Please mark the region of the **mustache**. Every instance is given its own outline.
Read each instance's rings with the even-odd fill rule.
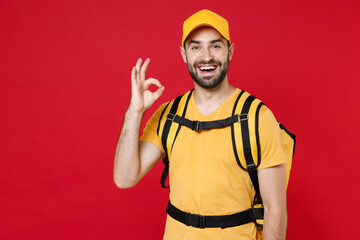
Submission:
[[[193,66],[196,68],[200,65],[213,64],[217,64],[215,65],[221,66],[222,64],[221,62],[214,59],[210,59],[212,60],[206,61],[202,60],[197,62],[195,62]]]

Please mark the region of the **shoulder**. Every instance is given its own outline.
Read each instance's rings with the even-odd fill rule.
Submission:
[[[151,125],[159,124],[159,121],[165,117],[170,111],[171,108],[180,109],[184,108],[183,107],[186,103],[192,91],[192,89],[184,94],[180,95],[177,97],[169,101],[162,103],[152,115],[148,123],[151,123]]]
[[[166,111],[167,112],[175,113],[180,110],[181,111],[186,107],[192,95],[193,90],[189,90],[189,91],[183,94],[178,96],[172,100],[161,105],[159,109],[157,109],[162,111],[163,112],[159,115],[163,115]]]
[[[258,108],[258,113],[259,119],[272,120],[273,122],[274,118],[276,122],[276,119],[273,113],[265,104],[261,99],[244,90],[239,90],[239,95],[241,95],[243,97],[244,105],[248,100],[252,106],[248,106],[251,108]]]

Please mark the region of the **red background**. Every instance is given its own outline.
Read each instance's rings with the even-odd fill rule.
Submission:
[[[229,79],[232,84],[259,97],[271,108],[279,120],[298,136],[297,146],[288,191],[288,239],[351,239],[357,235],[359,193],[358,195],[359,143],[358,113],[360,69],[360,2],[356,0],[337,1],[287,0],[269,1],[216,1],[212,0],[190,1],[175,1],[163,0],[145,1],[93,0],[19,1],[1,0],[0,5],[0,151],[0,239],[162,239],[168,191],[161,189],[159,182],[162,166],[161,161],[134,189],[118,190],[112,180],[113,156],[124,113],[130,99],[130,72],[138,57],[151,57],[152,61],[147,76],[158,78],[166,87],[166,92],[145,117],[147,119],[160,103],[169,100],[194,86],[179,53],[183,20],[196,11],[207,7],[229,19],[232,40],[235,44],[235,54],[230,64]]]

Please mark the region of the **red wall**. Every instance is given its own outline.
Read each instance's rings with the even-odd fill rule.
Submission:
[[[130,72],[138,57],[152,57],[148,75],[159,79],[166,87],[166,92],[149,112],[153,112],[160,103],[168,100],[192,88],[192,82],[179,53],[183,20],[195,11],[206,7],[229,19],[232,40],[235,44],[235,54],[230,64],[229,79],[232,84],[261,98],[290,130],[297,134],[297,147],[288,192],[288,239],[352,239],[357,233],[359,196],[358,192],[359,146],[359,115],[356,108],[359,100],[360,60],[360,2],[356,0],[332,1],[319,0],[237,1],[192,0],[176,1],[161,0],[149,1],[90,0],[76,1],[65,0],[48,1],[42,0],[18,1],[2,0],[0,4],[0,200],[0,239],[162,239],[168,191],[160,188],[159,180],[162,169],[160,162],[137,187],[127,190],[118,190],[112,181],[113,156],[124,113],[130,99]]]

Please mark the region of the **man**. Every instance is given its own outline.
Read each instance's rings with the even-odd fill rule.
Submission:
[[[248,173],[237,165],[231,145],[230,127],[202,131],[194,131],[182,127],[171,153],[169,174],[170,178],[170,200],[172,208],[188,216],[194,215],[209,216],[226,216],[244,211],[251,208],[255,193]],[[224,18],[208,10],[203,10],[193,15],[185,21],[181,51],[182,56],[194,81],[195,89],[189,101],[186,113],[187,118],[202,121],[212,121],[229,117],[240,90],[230,85],[227,76],[228,66],[234,52],[234,45],[230,40],[228,24]],[[158,80],[152,78],[146,79],[145,74],[150,61],[148,58],[144,63],[139,59],[131,72],[132,93],[129,107],[125,115],[122,129],[116,151],[114,166],[114,181],[119,188],[128,188],[137,184],[150,170],[164,154],[164,149],[157,134],[157,125],[165,104],[158,109],[147,124],[142,137],[139,142],[139,134],[143,113],[162,95],[164,88]],[[285,239],[287,219],[286,206],[285,156],[282,147],[279,127],[269,108],[261,107],[259,125],[262,161],[258,169],[259,185],[264,208],[264,217],[263,238],[267,240],[272,239]],[[164,239],[260,239],[261,237],[254,222],[222,228],[188,225],[168,215],[165,231]],[[154,93],[148,90],[150,85],[155,85],[159,88]]]

